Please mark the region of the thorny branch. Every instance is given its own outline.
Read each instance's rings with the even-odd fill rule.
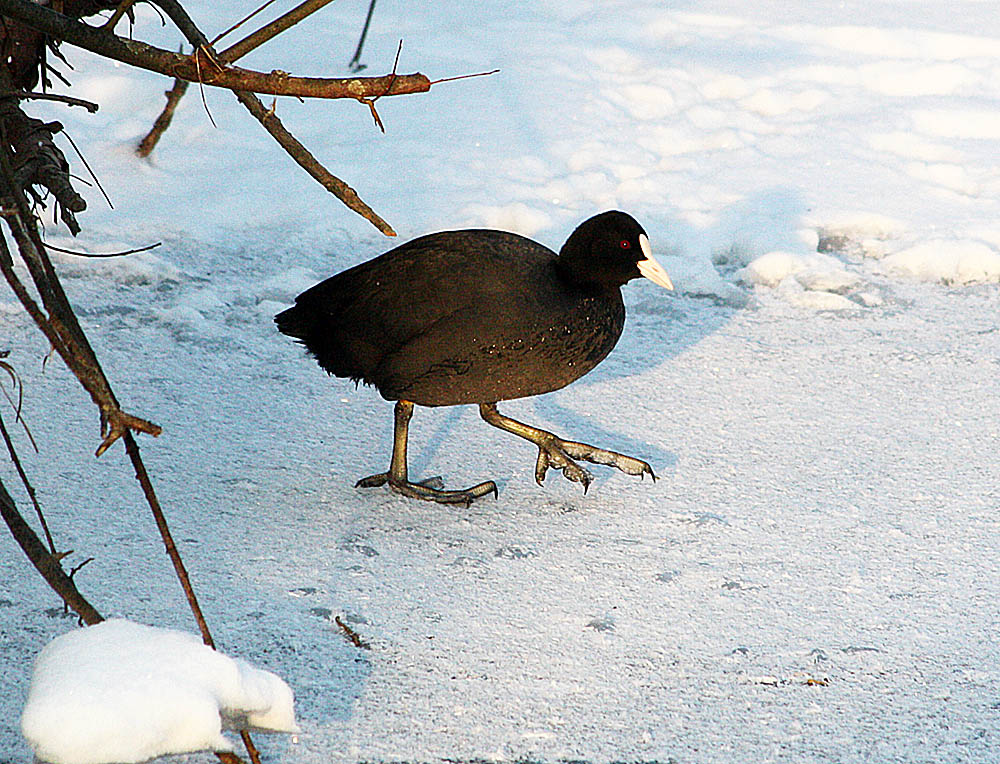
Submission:
[[[73,216],[87,207],[70,183],[68,163],[51,138],[63,128],[58,122],[46,123],[26,117],[17,103],[35,83],[29,68],[20,68],[16,82],[12,76],[14,56],[8,55],[0,72],[0,215],[6,223],[38,296],[37,301],[16,271],[6,238],[0,234],[0,270],[19,301],[92,398],[99,410],[103,440],[97,451],[98,457],[121,437],[145,497],[153,513],[163,541],[206,644],[215,646],[136,443],[134,432],[160,433],[159,426],[123,411],[64,292],[38,230],[35,212],[51,194],[64,220],[74,233],[80,229]],[[0,513],[19,545],[49,584],[86,623],[100,622],[101,616],[79,593],[71,578],[81,565],[66,574],[41,513],[40,517],[51,547],[47,549],[17,510],[11,496],[0,482]],[[41,512],[5,427],[0,419],[0,431],[32,501]],[[24,42],[10,37],[11,21],[0,17],[0,25],[7,36],[3,42],[16,48]],[[240,732],[252,762],[259,764],[259,754],[247,732]],[[234,754],[218,754],[223,764],[241,764],[242,760]]]

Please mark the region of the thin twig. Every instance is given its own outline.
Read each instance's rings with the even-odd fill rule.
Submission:
[[[56,554],[55,544],[37,497],[34,487],[29,480],[17,453],[15,447],[3,420],[0,415],[0,432],[8,450],[12,462],[34,508],[45,535],[51,554]]]
[[[114,209],[114,206],[95,173],[74,141],[64,128],[61,133],[66,137],[88,171],[111,209]]]
[[[222,32],[209,42],[213,46],[221,39],[237,29],[241,26],[273,4],[276,0],[267,0],[262,5]]]
[[[201,56],[202,48],[197,48],[193,54],[196,64],[198,76],[198,82],[202,104],[212,126],[217,129],[217,125],[209,109],[205,92],[201,69]]]
[[[113,31],[119,20],[129,11],[136,0],[123,0],[114,11],[109,19],[101,27],[102,30]]]
[[[156,248],[162,245],[162,241],[144,247],[132,249],[124,251],[108,253],[95,253],[79,252],[59,247],[46,242],[44,247],[58,252],[81,257],[92,258],[108,258],[124,256],[148,251]]]
[[[335,623],[339,626],[347,638],[352,644],[360,649],[371,650],[370,644],[362,639],[358,633],[341,619],[337,614],[334,619]]]
[[[390,91],[395,81],[396,73],[403,43],[402,38],[398,45],[391,74],[385,91],[373,98],[359,98],[359,101],[369,106],[372,115],[376,125],[378,126],[382,133],[385,133],[385,127],[375,107],[375,102]]]
[[[99,109],[99,104],[74,97],[63,95],[46,93],[42,93],[31,91],[9,90],[10,91],[0,91],[0,98],[9,97],[14,97],[22,99],[43,100],[62,102],[72,106],[78,106],[86,108],[91,113],[96,113]]]
[[[12,380],[12,384],[17,393],[17,401],[15,402],[11,397],[4,386],[0,384],[0,389],[15,412],[15,421],[21,424],[30,443],[35,452],[39,452],[37,444],[26,422],[22,417],[22,413],[24,386],[13,367],[5,361],[0,360],[0,368],[6,371]],[[5,351],[0,354],[0,359],[8,357],[9,351]]]
[[[329,4],[333,0],[307,0],[255,32],[222,51],[218,55],[218,60],[222,63],[232,63],[305,18]]]
[[[165,130],[169,127],[178,104],[188,88],[188,82],[181,79],[175,79],[173,87],[165,93],[167,102],[148,133],[139,144],[136,150],[138,156],[144,158],[149,156],[152,152]]]
[[[367,66],[360,63],[361,54],[369,29],[375,6],[376,0],[370,0],[369,6],[363,28],[354,54],[348,65],[350,70],[354,73],[362,71]]]
[[[501,71],[500,69],[493,69],[493,70],[476,73],[460,75],[433,80],[429,83],[432,85],[444,82],[449,82],[478,77],[490,76]]]
[[[67,575],[72,579],[76,573],[88,564],[94,561],[94,557],[88,557],[80,563],[76,565],[71,568]]]
[[[123,436],[126,452],[132,464],[136,478],[139,483],[152,512],[166,550],[199,628],[204,643],[210,647],[215,648],[215,644],[191,584],[190,578],[174,542],[173,537],[145,466],[140,455],[139,448],[131,431],[126,431]]]

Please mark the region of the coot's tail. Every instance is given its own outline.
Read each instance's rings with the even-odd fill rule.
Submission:
[[[298,304],[276,315],[274,319],[278,329],[281,333],[299,340],[308,346],[308,339],[314,334],[315,322],[310,320],[309,315]]]
[[[280,332],[297,340],[314,356],[321,367],[334,376],[350,378],[356,382],[365,376],[364,371],[355,356],[345,345],[343,338],[332,323],[329,315],[308,303],[299,300],[294,306],[276,315],[274,320]]]

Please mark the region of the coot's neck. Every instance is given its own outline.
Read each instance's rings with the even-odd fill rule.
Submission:
[[[591,248],[592,238],[578,235],[580,232],[578,228],[564,244],[555,263],[556,270],[560,277],[574,288],[589,295],[606,294],[615,291],[620,292],[620,287],[624,282],[620,274],[611,272],[606,268],[603,259],[595,256]]]

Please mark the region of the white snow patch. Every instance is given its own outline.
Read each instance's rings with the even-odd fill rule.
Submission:
[[[993,248],[981,242],[965,240],[936,240],[922,243],[887,256],[882,261],[887,271],[919,280],[954,285],[961,285],[1000,281],[1000,254]]]
[[[111,282],[123,285],[156,285],[166,282],[177,282],[183,278],[181,270],[168,261],[148,251],[119,257],[99,258],[87,258],[64,254],[56,254],[59,261],[58,269],[61,274],[71,278],[91,277],[97,275]],[[100,252],[117,251],[124,251],[136,245],[120,245],[102,246]]]
[[[233,751],[233,745],[221,732],[224,721],[273,731],[297,732],[292,690],[276,675],[210,649],[192,634],[134,623],[123,619],[113,619],[59,636],[45,647],[36,660],[26,706],[21,719],[22,732],[39,759],[56,764],[99,764],[103,762],[138,762],[160,755],[204,750]]]
[[[755,259],[734,274],[738,281],[749,284],[775,287],[790,276],[795,276],[804,288],[829,292],[842,292],[858,284],[861,278],[846,270],[838,259],[818,253],[799,253],[777,250],[766,253]]]
[[[831,233],[835,232],[850,235],[854,238],[869,238],[886,239],[899,237],[905,230],[906,226],[901,220],[869,211],[845,211],[840,213],[824,215],[818,227],[824,232]]]
[[[928,140],[912,133],[899,131],[891,131],[870,136],[868,140],[873,149],[883,152],[887,152],[916,160],[932,162],[956,162],[964,160],[964,154],[953,146]]]
[[[946,109],[928,109],[913,111],[912,118],[914,127],[917,131],[941,137],[963,139],[996,140],[1000,139],[1000,111],[993,109],[972,109],[948,108]]]
[[[858,304],[839,294],[825,291],[818,291],[805,288],[797,276],[784,279],[778,286],[776,292],[787,302],[793,306],[815,311],[829,311],[852,310],[858,309]]]

